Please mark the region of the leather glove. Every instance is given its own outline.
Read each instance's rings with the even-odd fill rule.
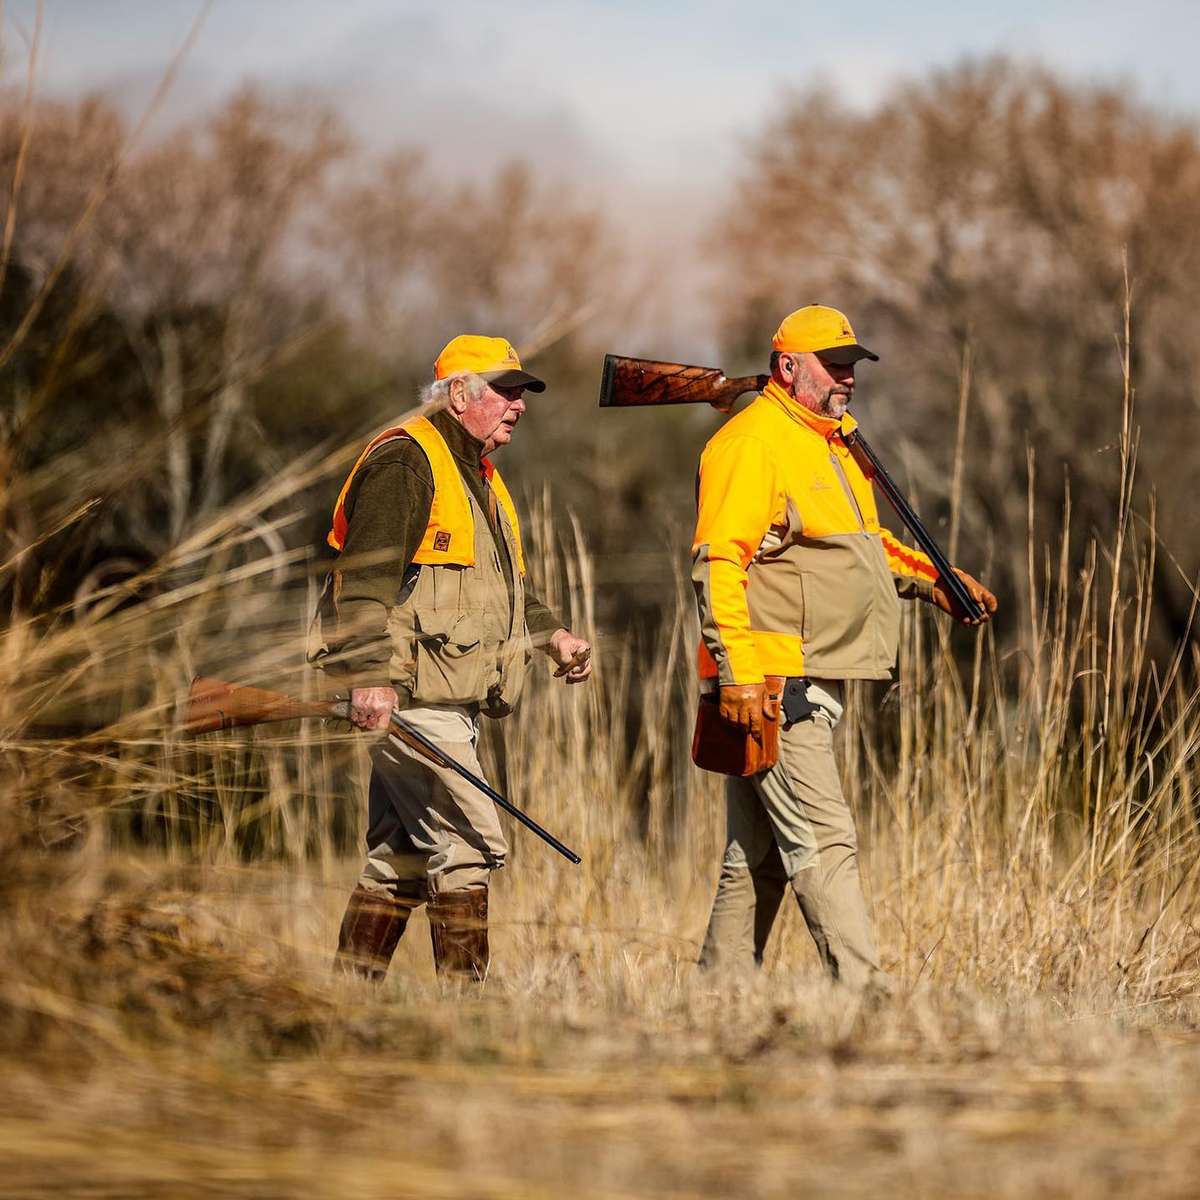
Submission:
[[[748,731],[755,740],[762,742],[762,723],[764,718],[773,719],[777,716],[780,701],[779,697],[770,695],[765,682],[748,685],[721,685],[719,693],[719,710],[722,718]]]
[[[940,579],[933,585],[932,600],[934,605],[954,618],[959,623],[970,626],[978,625],[990,619],[997,609],[998,605],[997,598],[972,576],[963,570],[955,568],[956,572],[962,580],[973,599],[983,607],[984,614],[981,619],[968,617],[965,611],[951,597],[942,584]]]

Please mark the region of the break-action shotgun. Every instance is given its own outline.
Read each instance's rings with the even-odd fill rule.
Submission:
[[[197,734],[306,717],[349,720],[349,701],[301,701],[281,693],[232,683],[209,677],[198,676],[192,680],[181,726],[186,733]],[[582,859],[534,820],[466,768],[393,710],[389,718],[389,730],[394,736],[433,764],[451,771],[472,785],[576,866]]]
[[[762,390],[771,379],[767,374],[728,379],[719,368],[710,368],[607,354],[604,360],[599,401],[600,407],[642,407],[688,403],[705,403],[728,415],[738,397],[747,392]],[[970,620],[979,621],[987,617],[982,606],[972,596],[956,571],[858,428],[843,439],[866,477],[874,481],[920,548],[929,557],[940,577],[940,583]]]

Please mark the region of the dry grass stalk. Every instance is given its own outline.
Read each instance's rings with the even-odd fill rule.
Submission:
[[[567,690],[540,679],[503,736],[508,791],[585,855],[575,870],[520,834],[497,890],[497,969],[483,997],[438,997],[419,929],[410,932],[386,988],[369,994],[331,979],[326,963],[352,865],[364,780],[362,738],[315,726],[183,741],[172,728],[173,704],[196,669],[300,687],[300,646],[314,567],[303,554],[236,562],[244,520],[345,457],[316,455],[215,516],[152,574],[157,594],[9,624],[0,641],[0,743],[5,781],[1,1035],[9,1072],[0,1136],[24,1196],[93,1183],[129,1195],[200,1194],[201,1180],[224,1176],[233,1195],[305,1187],[310,1193],[531,1195],[568,1186],[584,1195],[727,1193],[781,1195],[798,1164],[794,1127],[808,1129],[804,1165],[820,1189],[958,1190],[969,1167],[1009,1190],[1135,1179],[1159,1138],[1143,1118],[1150,1111],[1182,1157],[1196,1149],[1183,1115],[1198,1096],[1180,1077],[1195,1050],[1161,1048],[1195,1029],[1198,963],[1200,693],[1184,646],[1162,669],[1146,655],[1154,543],[1130,518],[1137,441],[1129,386],[1122,405],[1122,475],[1113,543],[1092,546],[1081,574],[1069,571],[1070,503],[1048,546],[1031,522],[1025,628],[1012,651],[983,636],[962,665],[924,611],[906,615],[902,683],[884,694],[857,688],[840,746],[868,849],[867,871],[886,962],[901,985],[901,999],[873,1018],[829,997],[795,915],[784,920],[762,978],[722,991],[693,974],[722,832],[719,785],[685,765],[694,617],[681,572],[649,662],[631,638],[593,627],[597,575],[578,525],[557,523],[547,495],[529,509],[530,568],[546,596],[602,647],[593,686]],[[1117,1120],[1139,1122],[1105,1176],[1074,1142],[1080,1130],[1105,1145]],[[515,1101],[543,1153],[533,1162],[499,1135]],[[403,1147],[378,1148],[379,1127],[406,1129]],[[912,1186],[895,1184],[898,1161],[910,1163]]]

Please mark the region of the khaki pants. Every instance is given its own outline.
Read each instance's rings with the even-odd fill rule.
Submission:
[[[364,887],[401,897],[412,892],[414,884],[429,894],[485,887],[492,871],[503,865],[508,851],[493,801],[453,772],[434,765],[391,735],[373,746],[366,861],[359,882]],[[468,708],[449,707],[405,709],[402,716],[468,770],[483,778],[476,752],[477,718]]]
[[[833,751],[832,732],[842,713],[842,685],[835,681],[810,682],[809,698],[821,706],[815,715],[781,731],[779,761],[771,770],[747,779],[731,778],[727,781],[727,843],[700,966],[740,968],[759,963],[785,888],[789,882],[824,965],[834,978],[856,989],[871,984],[886,986],[886,976],[881,972],[858,873],[856,832],[841,789]]]

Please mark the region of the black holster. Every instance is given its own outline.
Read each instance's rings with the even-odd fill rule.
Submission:
[[[808,699],[809,680],[805,677],[788,677],[784,685],[781,705],[784,718],[784,728],[810,718],[817,712],[819,706]]]

